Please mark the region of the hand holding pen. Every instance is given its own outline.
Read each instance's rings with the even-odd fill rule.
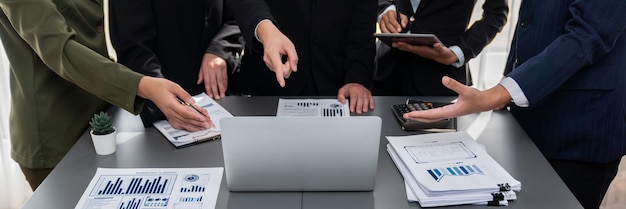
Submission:
[[[210,116],[209,118],[208,114],[205,109],[197,107],[195,105],[185,101],[178,97],[176,97],[176,100],[181,104],[189,107],[195,112],[199,114],[204,117],[208,118],[209,120],[210,125],[209,127],[205,126],[201,127],[204,129],[215,128],[215,126],[210,120]]]
[[[407,26],[408,22],[408,18],[406,15],[402,14],[398,11],[396,6],[396,10],[389,10],[383,14],[382,14],[381,18],[379,22],[379,25],[381,32],[386,33],[398,33],[403,32],[403,29]],[[395,4],[395,1],[391,1],[394,2]]]
[[[140,81],[137,91],[137,96],[150,100],[161,110],[166,117],[169,123],[176,129],[183,129],[189,131],[197,131],[210,128],[211,126],[211,121],[205,109],[200,109],[202,114],[200,114],[185,105],[181,105],[175,98],[179,98],[184,101],[190,101],[187,103],[194,103],[191,96],[177,84],[166,79],[147,76],[143,76]]]

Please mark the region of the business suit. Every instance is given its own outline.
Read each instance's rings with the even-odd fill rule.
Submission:
[[[521,5],[518,24],[505,71],[505,75],[514,79],[528,99],[529,107],[511,106],[511,112],[545,156],[549,159],[566,183],[570,186],[587,179],[575,179],[582,174],[565,172],[559,169],[562,160],[586,163],[609,164],[615,172],[608,174],[607,185],[614,176],[621,157],[626,153],[626,46],[626,16],[622,15],[626,7],[626,2],[620,0],[600,1],[556,1],[524,0]],[[603,192],[582,188],[577,190],[591,190],[578,195],[575,188],[570,187],[579,200],[585,196],[593,196]],[[590,175],[601,175],[602,169]],[[598,197],[595,201],[598,205],[602,197]],[[594,207],[592,202],[589,207]],[[582,200],[583,204],[588,201]]]
[[[476,0],[421,0],[415,12],[409,0],[395,0],[396,10],[408,17],[414,17],[414,22],[407,26],[411,33],[433,33],[447,46],[457,46],[461,49],[465,59],[460,68],[450,65],[445,65],[433,60],[425,58],[411,52],[403,51],[383,43],[379,43],[376,58],[376,70],[372,92],[376,95],[456,95],[456,93],[444,87],[441,83],[441,77],[446,76],[452,77],[460,82],[471,85],[471,79],[468,68],[467,62],[478,55],[487,44],[491,42],[497,33],[501,31],[507,19],[508,7],[506,0],[486,0],[483,6],[483,18],[475,23],[468,29],[469,20]],[[383,11],[393,3],[389,0],[379,0],[379,13]]]
[[[118,62],[142,74],[157,77],[164,77],[178,84],[193,95],[205,92],[204,84],[196,85],[204,53],[212,53],[222,58],[226,61],[229,73],[238,64],[237,60],[243,46],[240,30],[225,8],[222,0],[190,0],[186,1],[168,0],[110,0],[110,15],[111,39],[118,55]],[[163,119],[163,113],[149,100],[141,116],[145,126],[151,126],[154,120]]]
[[[0,0],[0,36],[10,62],[11,70],[10,83],[12,100],[10,120],[12,158],[24,168],[51,168],[55,166],[87,128],[90,116],[112,104],[135,114],[139,114],[144,100],[136,96],[142,75],[131,70],[106,58],[106,50],[102,25],[103,21],[102,2],[98,0],[71,1],[67,0],[40,0],[22,1]],[[42,179],[32,182],[28,180],[34,188]]]
[[[375,30],[376,12],[376,3],[372,1],[348,0],[343,1],[325,0],[301,0],[295,1],[273,0],[226,0],[227,5],[233,12],[246,40],[246,47],[242,60],[239,80],[241,93],[255,95],[302,95],[309,88],[313,88],[314,95],[337,95],[338,90],[347,83],[358,83],[369,89],[373,75],[373,61],[375,50],[373,34]],[[255,28],[262,19],[270,19],[293,43],[299,58],[296,72],[292,73],[286,81],[285,87],[280,87],[276,80],[276,74],[268,69],[263,60],[263,47],[255,36]]]

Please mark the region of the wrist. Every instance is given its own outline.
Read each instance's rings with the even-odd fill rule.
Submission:
[[[271,38],[271,35],[269,35],[278,30],[274,24],[270,21],[268,20],[264,20],[260,22],[257,29],[257,37],[258,39],[262,44],[265,43],[267,38]]]

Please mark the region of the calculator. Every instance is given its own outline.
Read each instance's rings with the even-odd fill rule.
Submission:
[[[394,114],[398,120],[403,130],[409,131],[414,130],[423,130],[452,131],[456,131],[456,122],[454,118],[450,119],[445,119],[437,121],[427,123],[413,120],[405,119],[403,116],[404,114],[409,112],[414,111],[426,110],[443,106],[450,104],[451,103],[443,103],[424,101],[408,99],[405,104],[396,104],[391,107]]]

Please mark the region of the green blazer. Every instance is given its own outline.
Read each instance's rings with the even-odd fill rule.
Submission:
[[[23,166],[31,168],[50,168],[55,166],[87,128],[90,117],[95,113],[106,108],[109,103],[137,114],[141,111],[143,100],[136,96],[138,85],[142,76],[107,58],[104,38],[102,2],[97,0],[0,0],[0,36],[10,62],[10,81],[12,101],[10,120],[10,133],[12,145],[12,158]]]

